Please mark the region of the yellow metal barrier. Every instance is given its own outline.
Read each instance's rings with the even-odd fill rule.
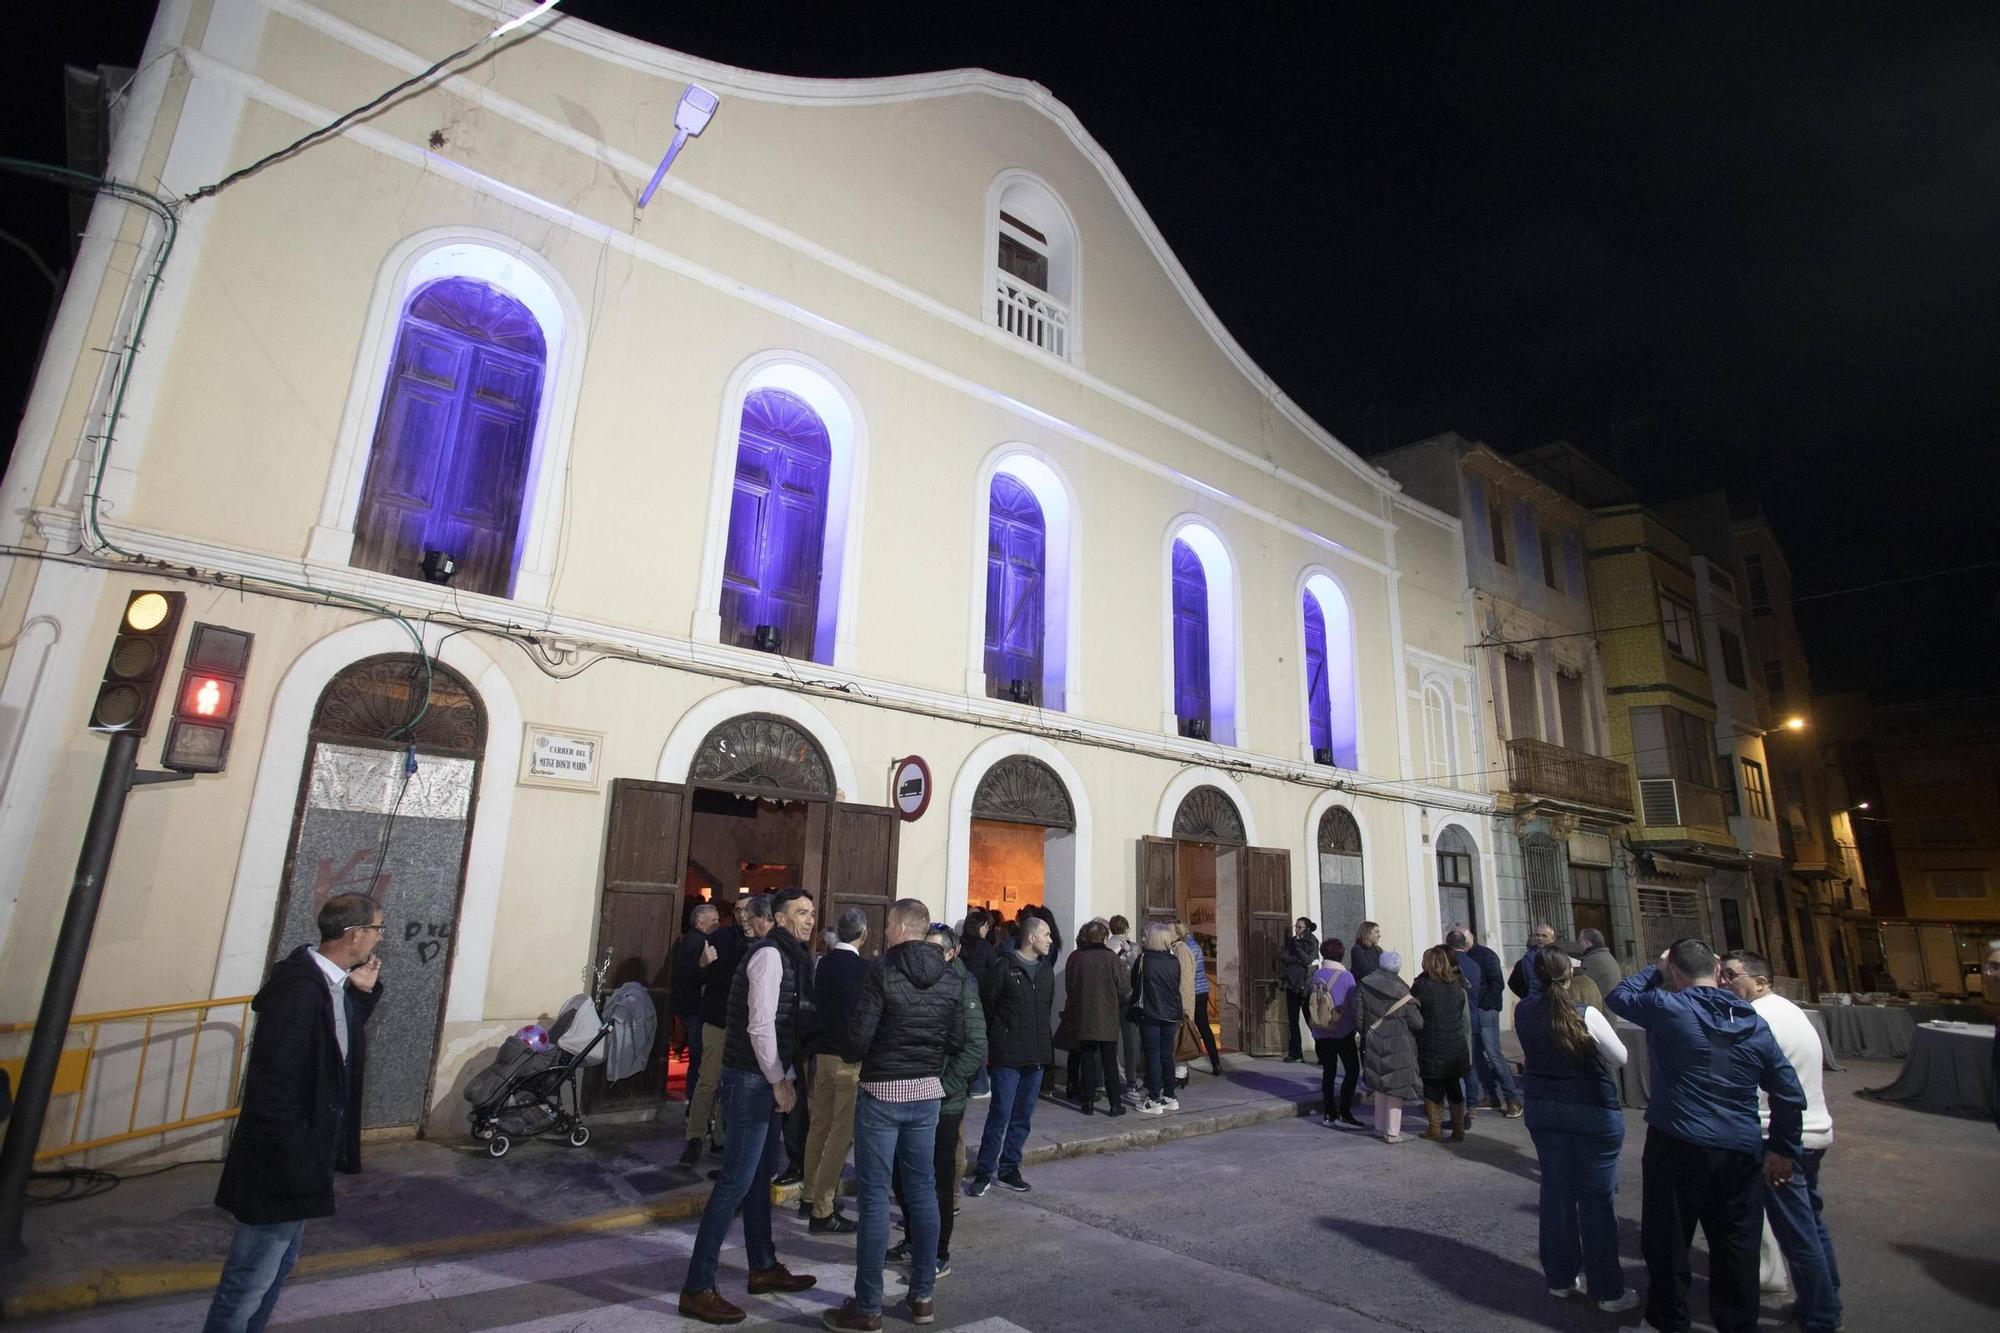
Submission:
[[[237,1115],[252,996],[246,995],[167,1005],[135,1008],[76,1016],[71,1020],[70,1033],[86,1033],[83,1045],[66,1047],[61,1055],[52,1096],[73,1095],[75,1100],[66,1143],[36,1151],[36,1161],[49,1160],[233,1118]],[[82,1128],[92,1065],[99,1060],[99,1039],[106,1024],[135,1023],[145,1022],[125,1131],[81,1140],[75,1137]],[[178,1118],[142,1126],[138,1123],[147,1065],[159,1019],[194,1015]],[[202,1036],[213,1011],[238,1010],[230,1061],[228,1094],[223,1108],[190,1115]],[[17,1088],[25,1057],[0,1060]],[[32,1033],[33,1022],[0,1025],[0,1037]]]

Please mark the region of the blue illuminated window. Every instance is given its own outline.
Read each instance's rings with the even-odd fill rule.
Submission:
[[[816,652],[831,448],[827,427],[803,398],[782,389],[768,388],[752,391],[744,401],[724,563],[720,610],[723,642],[748,647],[759,646],[759,629],[764,631],[762,644],[789,656],[820,660]]]
[[[543,331],[525,304],[492,285],[470,278],[448,278],[420,287],[404,309],[355,523],[351,565],[405,577],[420,578],[426,550],[444,551],[456,565],[453,588],[505,597],[511,592],[526,484],[547,355]]]
[[[1024,702],[1043,702],[1047,541],[1045,515],[1033,490],[1020,479],[1002,471],[994,475],[989,497],[987,576],[984,649],[988,694],[993,697],[1012,698],[1015,681],[1030,695]]]
[[[1175,540],[1172,549],[1172,601],[1175,705],[1180,735],[1206,735],[1211,721],[1209,611],[1206,573],[1202,561],[1185,540]]]

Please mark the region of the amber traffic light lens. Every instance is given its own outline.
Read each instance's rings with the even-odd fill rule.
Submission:
[[[146,632],[157,628],[169,615],[170,605],[166,597],[158,593],[149,592],[141,595],[131,601],[126,614],[126,624],[132,630]]]

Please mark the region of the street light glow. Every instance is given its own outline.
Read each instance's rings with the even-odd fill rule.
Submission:
[[[1785,721],[1784,725],[1787,730],[1800,731],[1806,728],[1806,720],[1800,716],[1792,716]]]

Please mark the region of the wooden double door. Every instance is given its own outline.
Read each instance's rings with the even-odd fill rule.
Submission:
[[[672,953],[681,932],[685,904],[689,841],[694,819],[694,786],[619,778],[611,783],[597,931],[591,957],[593,971],[608,960],[608,988],[638,980],[650,990],[660,1019],[648,1067],[640,1074],[600,1091],[593,1099],[598,1107],[632,1107],[659,1102],[665,1097]],[[722,784],[701,784],[703,789],[732,791],[735,795],[803,800],[807,806],[800,886],[813,895],[822,928],[849,907],[859,907],[869,918],[869,954],[880,946],[888,907],[896,900],[899,819],[894,808],[857,805],[817,796]]]
[[[1203,873],[1202,861],[1212,856],[1217,947],[1209,961],[1216,966],[1210,1016],[1222,1044],[1262,1057],[1285,1053],[1287,1013],[1281,985],[1283,944],[1292,929],[1289,854],[1286,850],[1150,836],[1137,840],[1138,909],[1142,922],[1187,920],[1189,880]]]

